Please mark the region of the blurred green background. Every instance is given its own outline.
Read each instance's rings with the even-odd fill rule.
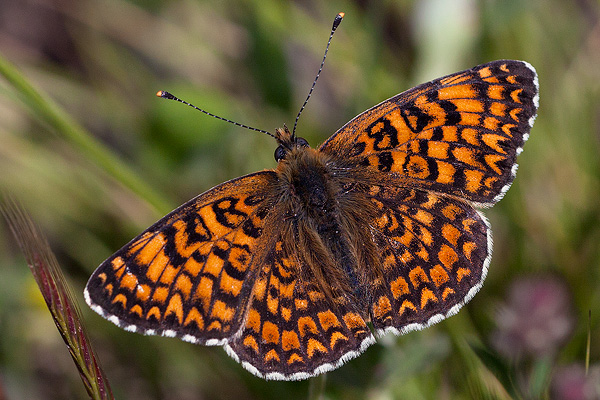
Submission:
[[[43,229],[82,306],[90,334],[117,399],[277,399],[281,398],[382,399],[560,398],[566,389],[590,399],[600,380],[600,72],[600,2],[551,0],[277,1],[2,0],[0,10],[0,189],[17,197]],[[456,316],[427,330],[400,337],[386,337],[360,357],[322,378],[301,382],[266,382],[251,375],[218,348],[199,347],[173,339],[145,337],[120,330],[88,309],[80,295],[87,279],[98,264],[168,211],[220,182],[275,165],[273,139],[208,117],[185,106],[154,97],[157,90],[166,90],[218,115],[271,131],[285,123],[291,127],[320,63],[333,18],[341,10],[347,14],[335,36],[323,74],[297,129],[314,147],[358,113],[418,83],[499,58],[525,59],[538,69],[541,96],[539,114],[522,157],[517,178],[504,200],[486,212],[494,231],[494,256],[484,289]],[[0,221],[0,399],[44,399],[85,398],[84,388],[6,224]],[[584,373],[589,309],[591,313],[591,366],[587,377]]]

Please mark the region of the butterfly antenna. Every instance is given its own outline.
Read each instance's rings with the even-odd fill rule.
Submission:
[[[328,51],[332,38],[337,28],[341,22],[345,14],[346,13],[340,12],[335,17],[331,31],[324,54],[321,64],[307,97],[299,111],[295,120],[294,126],[292,132],[292,138],[295,138],[295,133],[300,116],[307,104],[311,96],[317,81],[318,80],[323,68]]]
[[[157,97],[166,98],[164,99],[174,100],[189,106],[205,114],[215,118],[235,125],[240,127],[259,132],[266,134],[274,138],[277,138],[273,134],[267,131],[236,122],[219,116],[211,113],[177,97],[166,91],[158,91],[156,94]]]

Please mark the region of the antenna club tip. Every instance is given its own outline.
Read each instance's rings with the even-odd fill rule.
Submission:
[[[332,31],[335,31],[341,22],[345,15],[345,13],[343,12],[341,12],[336,15],[336,16],[333,23]]]
[[[177,98],[170,93],[166,91],[161,90],[156,93],[157,98],[158,97],[165,98],[165,99],[178,100]]]

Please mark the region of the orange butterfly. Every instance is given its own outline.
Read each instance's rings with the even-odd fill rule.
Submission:
[[[226,351],[252,373],[265,379],[300,380],[331,370],[357,356],[387,332],[402,334],[427,327],[455,314],[481,288],[491,259],[492,241],[490,226],[484,216],[473,207],[493,205],[506,193],[517,171],[516,159],[528,137],[538,109],[538,79],[534,68],[524,61],[498,60],[428,82],[391,98],[355,117],[315,150],[286,128],[275,130],[277,169],[258,172],[220,184],[171,212],[100,265],[90,279],[84,292],[87,303],[99,314],[128,331],[179,338],[192,343],[224,346]]]

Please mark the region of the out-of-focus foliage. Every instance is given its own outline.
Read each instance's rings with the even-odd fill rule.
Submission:
[[[172,208],[220,182],[261,169],[274,167],[272,138],[209,118],[180,104],[157,99],[153,94],[162,88],[218,115],[270,131],[286,122],[290,127],[315,75],[334,16],[340,11],[347,13],[334,38],[324,72],[299,124],[299,131],[314,147],[360,111],[421,82],[498,58],[524,59],[536,67],[540,78],[540,112],[520,160],[519,173],[510,191],[498,205],[486,212],[494,230],[494,255],[487,281],[480,293],[456,316],[429,329],[400,337],[386,337],[362,356],[323,378],[307,382],[266,382],[250,375],[218,348],[199,347],[173,339],[151,338],[124,332],[83,306],[84,317],[116,398],[131,399],[269,399],[325,396],[330,399],[437,398],[543,398],[579,390],[582,396],[593,396],[600,358],[600,54],[600,5],[593,0],[519,0],[327,1],[102,1],[2,0],[0,10],[0,188],[19,198],[45,233],[76,294],[80,294],[89,275],[99,263]],[[4,223],[0,231],[0,397],[37,399],[85,398],[85,391],[16,244]],[[570,324],[548,351],[527,352],[527,328],[553,329],[549,324],[517,324],[523,308]],[[592,309],[590,371],[585,377],[588,310]],[[502,340],[512,340],[524,350],[518,354],[503,351]]]

